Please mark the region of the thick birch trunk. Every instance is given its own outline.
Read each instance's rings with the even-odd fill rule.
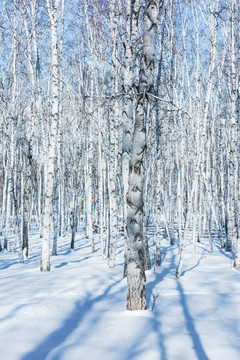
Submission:
[[[124,278],[126,275],[126,258],[127,236],[126,227],[127,229],[127,198],[129,175],[129,163],[131,156],[132,136],[134,123],[133,118],[134,93],[132,88],[133,86],[134,70],[134,64],[136,60],[135,53],[139,37],[138,34],[139,1],[135,1],[134,6],[133,5],[133,1],[128,0],[126,25],[127,31],[124,47],[124,61],[125,59],[124,68],[123,80],[124,92],[122,114],[123,129],[122,152],[122,171],[123,193],[123,222],[125,242],[125,257]]]
[[[129,183],[127,199],[128,208],[127,231],[127,279],[128,285],[127,310],[142,310],[146,309],[146,293],[145,286],[146,280],[144,268],[143,228],[143,202],[144,168],[143,164],[146,145],[145,106],[146,106],[146,93],[151,93],[153,86],[153,76],[155,53],[155,46],[157,31],[158,2],[147,0],[146,7],[144,13],[143,44],[143,49],[139,80],[139,92],[136,105],[136,111],[132,147],[132,154],[129,169]]]

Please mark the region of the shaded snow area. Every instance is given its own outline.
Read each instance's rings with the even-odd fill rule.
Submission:
[[[17,254],[12,252],[0,253],[0,333],[1,359],[6,360],[134,360],[169,360],[173,359],[186,360],[227,359],[236,360],[240,359],[240,273],[232,269],[232,257],[220,249],[218,242],[214,242],[214,254],[209,253],[207,244],[198,244],[195,259],[191,256],[192,244],[187,245],[182,277],[178,280],[174,277],[178,258],[176,246],[170,246],[167,240],[161,241],[163,256],[162,267],[147,272],[147,296],[149,311],[129,312],[125,310],[127,290],[127,279],[122,279],[123,267],[123,239],[119,239],[115,269],[109,269],[101,258],[97,234],[95,239],[97,250],[95,254],[91,254],[91,245],[81,232],[76,235],[76,251],[69,251],[70,238],[59,238],[58,256],[51,258],[51,272],[42,274],[39,269],[41,242],[37,232],[32,231],[30,238],[30,255],[25,264],[19,264]]]

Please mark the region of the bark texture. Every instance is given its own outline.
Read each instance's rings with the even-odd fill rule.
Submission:
[[[144,13],[143,44],[142,59],[140,68],[139,83],[139,93],[137,98],[134,129],[133,134],[132,151],[129,169],[129,184],[127,198],[128,213],[127,220],[127,279],[128,285],[127,310],[143,310],[147,308],[146,299],[146,291],[145,286],[146,280],[144,266],[143,228],[143,210],[144,164],[144,154],[146,147],[146,101],[148,94],[152,92],[154,81],[153,72],[154,68],[155,50],[155,46],[157,30],[158,2],[154,1],[147,1]]]

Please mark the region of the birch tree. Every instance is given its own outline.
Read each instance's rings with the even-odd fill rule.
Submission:
[[[143,40],[142,59],[140,67],[138,95],[137,94],[135,121],[133,134],[131,158],[129,168],[129,184],[127,198],[128,209],[127,230],[127,279],[128,285],[127,310],[142,310],[146,309],[146,295],[145,284],[146,280],[144,268],[143,230],[143,179],[144,181],[143,164],[144,154],[146,146],[146,127],[145,123],[146,107],[146,100],[153,89],[154,81],[154,75],[155,47],[157,32],[158,2],[148,0],[144,9],[143,24]]]
[[[51,28],[51,50],[52,54],[51,71],[51,82],[52,96],[51,113],[50,136],[48,143],[47,154],[44,165],[46,169],[46,179],[45,183],[46,185],[44,197],[45,202],[44,202],[43,225],[42,250],[40,271],[50,271],[50,256],[49,252],[50,242],[50,223],[53,209],[52,205],[54,186],[54,170],[56,155],[57,132],[58,126],[59,100],[58,58],[58,52],[57,48],[58,44],[58,36],[57,32],[58,18],[58,13],[60,4],[60,0],[53,1],[54,3],[49,0],[47,0],[47,7]]]
[[[110,2],[110,18],[111,40],[111,54],[112,58],[111,60],[112,64],[111,69],[111,74],[112,78],[111,85],[113,96],[110,106],[109,116],[110,116],[109,123],[110,121],[109,142],[109,203],[110,225],[110,238],[109,259],[108,264],[110,268],[114,267],[115,263],[116,248],[117,236],[117,223],[118,219],[117,212],[117,186],[116,182],[117,178],[116,163],[116,147],[117,141],[118,109],[118,105],[116,101],[115,95],[113,95],[117,93],[118,84],[116,75],[117,71],[117,61],[116,63],[117,50],[116,46],[117,42],[117,20],[118,18],[116,14],[118,10],[119,6],[118,1],[112,0]]]

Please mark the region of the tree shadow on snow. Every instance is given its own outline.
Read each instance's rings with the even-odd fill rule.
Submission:
[[[203,254],[198,260],[196,264],[190,268],[187,269],[181,272],[181,276],[182,278],[185,274],[186,273],[190,271],[199,266],[200,263],[203,258]]]
[[[5,317],[0,318],[0,321],[1,325],[2,325],[4,321],[8,321],[9,319],[13,319],[18,315],[16,314],[26,306],[25,304],[22,304],[20,305],[15,306],[15,308],[11,310],[11,312],[4,316]]]
[[[80,263],[86,260],[90,259],[90,256],[86,256],[85,258],[81,258],[78,260],[74,260],[66,262],[63,262],[55,266],[54,268],[59,268],[75,263]]]
[[[72,253],[77,253],[78,251],[82,251],[84,249],[89,248],[89,251],[92,251],[90,250],[91,248],[91,244],[85,244],[78,246],[73,250],[71,248],[70,249],[68,244],[67,248],[63,249],[59,249],[58,251],[59,255],[68,255]]]
[[[152,281],[147,283],[146,291],[147,289],[146,295],[148,308],[152,309],[153,310],[155,303],[153,303],[153,301],[155,302],[158,296],[158,294],[160,290],[157,289],[154,291],[158,284],[162,282],[164,278],[168,275],[171,270],[175,270],[175,261],[176,255],[172,252],[171,254],[169,250],[171,250],[173,246],[169,246],[166,250],[162,257],[162,263],[164,260],[168,252],[168,250],[171,255],[170,262],[169,266],[165,267],[166,268],[160,267],[157,268],[157,271],[160,271],[160,273],[156,272],[155,275],[155,279]],[[153,322],[153,329],[156,334],[157,334],[158,338],[158,345],[159,351],[161,354],[161,360],[168,360],[167,349],[165,345],[165,337],[161,330],[161,325],[162,327],[161,321],[157,320],[161,317],[157,315],[157,316],[154,317]]]
[[[176,255],[172,252],[169,266],[164,267],[160,266],[161,267],[156,267],[157,270],[155,274],[155,279],[152,281],[147,283],[146,290],[147,290],[146,295],[148,308],[151,308],[151,303],[152,295],[157,294],[158,291],[154,291],[155,287],[160,283],[162,282],[166,275],[170,273],[171,269],[174,273],[171,275],[175,277],[175,264]],[[168,252],[170,253],[169,249],[172,249],[172,246],[169,246],[162,255],[162,263],[163,263],[165,259]]]
[[[200,338],[195,327],[194,321],[189,311],[186,299],[186,295],[184,293],[183,289],[179,280],[175,280],[177,281],[177,287],[180,295],[180,299],[182,307],[184,312],[186,323],[186,327],[192,340],[193,346],[197,359],[202,360],[209,360],[202,345]]]
[[[82,304],[80,300],[76,301],[74,308],[70,314],[68,318],[65,319],[61,327],[57,329],[50,334],[34,349],[22,357],[21,360],[42,360],[46,358],[50,353],[64,342],[77,328],[85,316],[86,316],[96,303],[102,300],[106,297],[113,287],[122,281],[121,279],[108,287],[101,295],[91,299],[87,298]],[[59,355],[58,353],[52,358],[55,360],[59,359]],[[93,322],[95,323],[96,318]]]
[[[7,261],[9,262],[5,265],[0,267],[0,270],[4,270],[11,267],[12,266],[17,265],[15,264],[19,264],[19,261],[11,262],[13,261]]]
[[[62,262],[62,263],[54,267],[56,268],[60,268],[65,266],[68,265],[68,262]]]
[[[232,252],[226,252],[225,248],[223,249],[222,250],[220,243],[220,239],[217,243],[217,240],[214,245],[216,246],[220,253],[230,260],[232,260],[232,254],[233,256]]]

